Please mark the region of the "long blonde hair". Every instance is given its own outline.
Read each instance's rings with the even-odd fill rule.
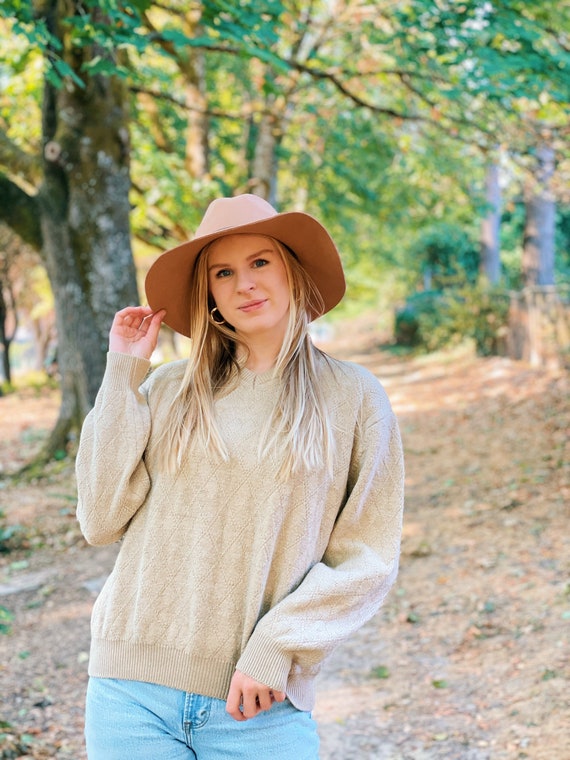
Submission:
[[[262,431],[258,454],[260,461],[272,448],[282,454],[282,465],[279,475],[283,480],[302,468],[313,468],[325,465],[331,474],[334,443],[331,424],[318,378],[319,357],[327,357],[313,345],[308,331],[309,315],[323,312],[322,298],[312,281],[293,253],[278,241],[269,238],[283,260],[290,290],[290,308],[285,336],[274,367],[275,376],[280,379],[280,393],[272,415],[267,420]],[[210,311],[215,306],[208,288],[208,245],[197,258],[189,292],[191,347],[186,369],[179,388],[170,405],[166,425],[158,439],[159,455],[167,471],[174,473],[179,469],[184,454],[192,440],[227,461],[229,456],[227,447],[220,433],[215,416],[215,399],[238,369],[237,352],[239,338],[231,326],[217,323],[210,318]]]

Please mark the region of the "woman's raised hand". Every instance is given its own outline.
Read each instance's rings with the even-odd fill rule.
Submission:
[[[109,347],[110,351],[127,354],[140,358],[149,359],[156,347],[161,323],[166,313],[165,309],[155,313],[148,307],[128,307],[116,313],[110,330]]]

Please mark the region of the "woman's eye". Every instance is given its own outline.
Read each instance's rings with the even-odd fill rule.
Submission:
[[[253,263],[254,268],[259,268],[264,266],[268,264],[269,263],[267,260],[263,259],[256,259]]]
[[[227,269],[222,269],[217,272],[216,275],[217,278],[223,278],[227,277],[231,275],[231,270]]]

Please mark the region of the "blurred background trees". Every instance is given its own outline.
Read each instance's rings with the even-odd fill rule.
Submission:
[[[24,268],[18,255],[4,253],[2,262],[4,378],[17,315],[29,323],[31,311],[53,312],[63,409],[45,455],[62,450],[92,403],[103,371],[107,335],[113,311],[135,301],[149,263],[162,251],[191,236],[210,199],[239,192],[257,192],[281,209],[297,208],[314,214],[330,229],[342,252],[349,286],[347,299],[333,320],[374,308],[380,328],[390,327],[397,306],[396,335],[403,342],[435,348],[469,334],[483,353],[499,350],[512,292],[535,286],[555,289],[548,297],[559,303],[570,274],[569,122],[570,84],[570,10],[563,4],[511,0],[366,2],[351,0],[301,3],[288,0],[195,2],[11,0],[0,5],[3,44],[0,59],[0,220],[47,271],[53,300],[21,285]],[[26,292],[27,305],[13,306],[15,292]]]

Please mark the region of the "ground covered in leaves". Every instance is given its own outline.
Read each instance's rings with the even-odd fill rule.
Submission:
[[[570,760],[570,535],[569,378],[565,372],[533,368],[501,358],[479,359],[467,350],[427,357],[399,358],[378,349],[374,336],[362,333],[359,346],[352,338],[335,346],[335,355],[353,358],[375,372],[386,386],[401,423],[407,466],[406,515],[399,580],[381,613],[333,655],[320,678],[316,711],[322,739],[321,760],[519,760]],[[91,604],[111,568],[117,547],[93,548],[84,543],[74,519],[75,493],[72,466],[66,461],[53,465],[46,477],[33,483],[3,477],[0,481],[0,546],[11,549],[0,554],[0,758],[49,758],[83,760],[82,727]],[[58,401],[56,392],[28,392],[0,398],[0,473],[8,474],[31,457],[54,419]]]

